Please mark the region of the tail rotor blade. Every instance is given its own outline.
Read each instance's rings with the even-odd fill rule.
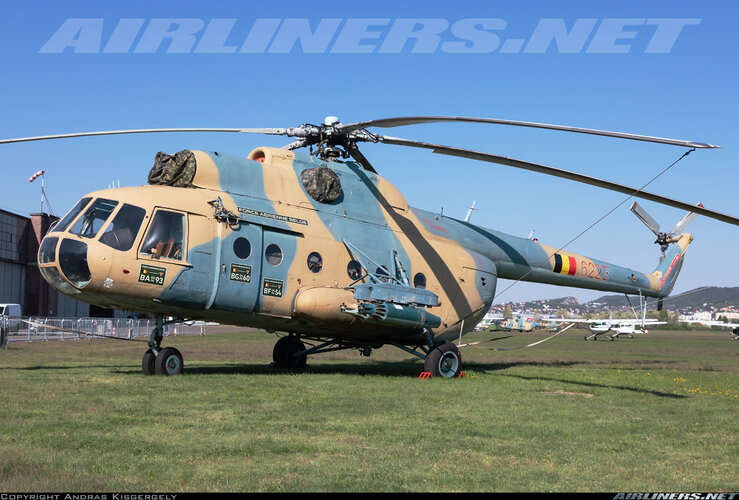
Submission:
[[[631,206],[630,209],[656,236],[659,236],[660,225],[635,201]]]
[[[685,230],[692,222],[697,216],[697,214],[693,212],[688,212],[676,225],[670,232],[670,234],[675,235],[682,234]],[[696,206],[703,208],[702,202]]]

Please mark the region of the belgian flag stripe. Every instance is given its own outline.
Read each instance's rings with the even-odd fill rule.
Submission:
[[[553,271],[555,273],[560,273],[562,269],[562,258],[560,254],[555,253],[554,256],[555,263]]]
[[[569,256],[563,256],[560,254],[554,253],[554,267],[553,272],[560,274],[563,274],[573,276],[576,274],[576,268],[577,266],[575,257]]]
[[[571,275],[575,275],[576,271],[576,260],[574,257],[570,256],[568,257],[569,261],[569,267],[568,274]]]
[[[566,256],[561,256],[562,264],[562,268],[560,272],[560,274],[569,274],[570,261],[569,260]]]

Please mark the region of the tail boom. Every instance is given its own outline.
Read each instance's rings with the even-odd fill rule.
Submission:
[[[477,251],[491,259],[496,265],[499,278],[537,282],[565,286],[648,296],[657,298],[669,295],[681,268],[685,250],[692,240],[692,236],[686,233],[680,236],[659,266],[650,274],[555,248],[538,242],[477,228],[482,233],[487,237],[487,248],[476,248]]]

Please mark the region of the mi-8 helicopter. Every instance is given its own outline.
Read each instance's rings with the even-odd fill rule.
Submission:
[[[433,376],[450,378],[460,375],[462,363],[458,347],[451,341],[472,330],[492,305],[498,277],[656,297],[670,295],[692,235],[672,232],[661,241],[671,247],[653,273],[643,273],[409,206],[402,194],[379,174],[357,147],[359,143],[370,142],[430,149],[436,153],[506,165],[570,179],[664,204],[737,225],[735,217],[634,188],[556,168],[492,154],[376,134],[366,129],[438,122],[466,122],[534,127],[699,148],[717,148],[711,144],[556,125],[484,118],[426,116],[382,119],[346,124],[331,116],[319,125],[305,124],[292,128],[222,129],[156,129],[105,131],[3,140],[0,144],[81,136],[160,132],[197,131],[270,134],[296,138],[284,148],[258,147],[245,157],[213,152],[184,150],[172,156],[159,153],[147,186],[107,189],[86,194],[43,238],[38,257],[40,272],[49,283],[63,293],[92,304],[156,315],[159,319],[141,363],[144,374],[178,375],[183,369],[183,357],[177,349],[162,346],[162,316],[250,326],[287,334],[276,342],[273,361],[283,367],[304,367],[308,355],[344,349],[358,349],[364,356],[385,345],[393,345],[424,360],[424,369]],[[307,147],[310,153],[295,151]]]

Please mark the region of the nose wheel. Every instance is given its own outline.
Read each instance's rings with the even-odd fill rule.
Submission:
[[[183,357],[177,349],[172,347],[168,347],[163,349],[159,350],[159,354],[155,354],[152,349],[147,350],[142,359],[142,372],[146,375],[177,375],[182,373],[183,367]]]
[[[182,373],[183,367],[183,358],[181,354],[177,349],[172,347],[159,348],[163,337],[163,323],[161,318],[157,318],[157,325],[152,332],[149,344],[150,348],[145,353],[142,360],[142,372],[146,375],[177,375]]]
[[[180,352],[176,348],[168,347],[161,350],[155,360],[155,373],[158,375],[177,375],[182,373],[183,365],[183,358]]]

